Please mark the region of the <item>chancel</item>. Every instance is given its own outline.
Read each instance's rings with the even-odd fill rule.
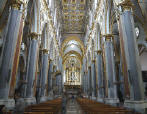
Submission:
[[[147,114],[147,0],[0,0],[0,114],[84,114]]]

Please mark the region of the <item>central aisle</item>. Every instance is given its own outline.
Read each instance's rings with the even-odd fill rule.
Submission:
[[[74,100],[70,99],[69,99],[67,103],[66,110],[66,114],[82,114],[82,112],[79,105],[75,99]]]

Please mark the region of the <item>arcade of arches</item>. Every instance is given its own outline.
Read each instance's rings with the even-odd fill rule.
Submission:
[[[146,0],[0,0],[0,105],[5,105],[7,110],[12,109],[10,110],[16,109],[16,101],[16,96],[19,97],[25,106],[43,102],[57,98],[62,97],[63,93],[70,94],[77,96],[81,96],[85,98],[106,104],[125,107],[145,114],[147,107],[147,4]]]

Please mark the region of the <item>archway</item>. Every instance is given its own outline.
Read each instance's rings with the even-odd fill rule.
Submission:
[[[68,37],[63,41],[61,49],[62,50],[63,64],[64,71],[63,72],[63,77],[64,85],[73,85],[78,86],[76,85],[81,85],[81,70],[82,62],[82,58],[84,54],[84,47],[83,43],[78,37],[74,36],[69,36],[71,37]]]

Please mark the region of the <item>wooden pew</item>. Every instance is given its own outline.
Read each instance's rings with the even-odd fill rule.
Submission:
[[[24,114],[55,114],[52,112],[24,112]]]
[[[61,99],[62,98],[58,99],[57,99],[49,101],[42,103],[29,106],[25,108],[25,110],[24,114],[57,114],[61,109],[61,101],[62,103]]]
[[[85,111],[86,113],[87,114],[138,114],[140,113],[136,113],[130,110],[124,109],[126,108],[119,107],[115,107],[107,104],[101,103],[91,100],[84,98],[78,98],[77,100],[81,107],[84,113]]]

